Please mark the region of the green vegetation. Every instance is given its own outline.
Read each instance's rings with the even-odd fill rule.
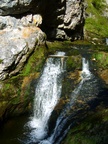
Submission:
[[[40,72],[46,59],[46,54],[47,54],[45,46],[40,46],[42,47],[38,47],[36,50],[31,56],[27,62],[27,63],[24,68],[23,71],[20,72],[20,75],[24,76],[28,76],[30,74],[34,72]]]
[[[103,2],[105,2],[105,0],[97,0],[99,1],[95,0],[92,0],[91,3],[93,4],[94,8],[95,8],[101,12],[102,12],[102,9],[103,11],[105,7],[103,6],[105,6]]]
[[[70,49],[71,45],[72,47],[72,42],[68,41],[61,42],[57,41],[53,42],[47,42],[48,47],[49,49],[48,48],[49,54],[52,53],[54,54],[56,51],[66,51],[67,48],[67,50]]]
[[[86,0],[86,1],[88,5],[87,9],[86,11],[88,16],[87,17],[85,23],[85,38],[99,38],[99,39],[103,38],[108,37],[108,19],[105,17],[103,15],[105,11],[105,10],[107,7],[104,0]]]
[[[0,63],[4,62],[2,61],[4,60],[0,59]]]
[[[95,57],[95,64],[98,69],[101,68],[101,70],[108,69],[108,53],[102,52],[95,52],[92,54],[92,58],[90,59],[94,59]]]
[[[79,51],[77,49],[79,46],[80,48],[82,44],[83,48],[84,46],[86,47],[91,44],[87,41],[79,40],[77,41],[72,42],[70,41],[62,41],[64,42],[61,41],[47,42],[49,54],[53,54],[57,51],[63,51],[67,53],[67,54],[72,56],[73,55],[79,55]]]
[[[66,60],[66,67],[67,71],[71,71],[77,69],[75,70],[80,69],[81,69],[81,56],[79,55],[77,56],[69,56]]]

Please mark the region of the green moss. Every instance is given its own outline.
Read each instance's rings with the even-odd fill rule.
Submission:
[[[73,53],[74,53],[74,48],[73,50],[72,47],[84,45],[88,45],[91,44],[87,41],[83,41],[79,40],[77,41],[72,42],[70,41],[62,41],[64,42],[59,41],[51,42],[47,42],[49,53],[53,53],[57,51],[62,51],[66,52],[72,49]],[[78,51],[77,52],[78,54]]]
[[[41,71],[41,70],[46,59],[45,55],[46,53],[46,48],[43,46],[39,47],[36,49],[36,50],[31,56],[27,62],[27,63],[24,68],[22,72],[21,70],[21,75],[26,76],[30,74],[30,73],[37,72]]]
[[[4,62],[2,61],[4,60],[0,59],[0,63]]]
[[[77,56],[69,56],[66,61],[66,69],[67,71],[71,71],[77,69],[81,69],[81,56],[79,55]]]
[[[91,45],[91,50],[95,51],[93,52],[98,51],[98,52],[101,51],[108,52],[108,46],[104,45]]]
[[[66,51],[66,49],[70,49],[71,45],[72,47],[72,42],[68,41],[61,42],[57,41],[53,42],[47,42],[48,48],[49,53],[53,53],[53,54],[57,51]]]
[[[34,53],[32,53],[23,69],[18,75],[11,77],[10,78],[5,80],[1,83],[2,87],[0,90],[0,101],[5,103],[5,102],[9,104],[5,106],[4,105],[5,109],[9,109],[9,111],[7,111],[5,115],[7,115],[8,112],[9,114],[10,115],[19,113],[17,114],[20,114],[26,112],[30,107],[30,105],[32,101],[34,94],[34,88],[32,84],[32,81],[39,77],[39,73],[41,70],[46,59],[46,50],[45,46],[39,46]],[[2,108],[0,113],[3,114]]]

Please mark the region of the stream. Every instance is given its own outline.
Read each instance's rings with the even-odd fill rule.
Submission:
[[[81,60],[82,66],[80,74],[80,80],[76,85],[70,94],[68,99],[69,99],[67,103],[63,106],[56,119],[52,129],[51,130],[51,124],[49,129],[50,119],[52,114],[56,106],[59,102],[61,98],[63,88],[62,85],[64,79],[64,75],[67,73],[66,66],[66,53],[64,52],[56,52],[55,54],[48,58],[45,64],[40,77],[35,88],[35,93],[33,105],[33,110],[32,115],[28,116],[22,116],[17,118],[11,119],[5,124],[0,133],[0,144],[60,144],[64,138],[67,134],[69,130],[75,123],[74,116],[75,116],[80,112],[76,110],[78,109],[73,110],[74,107],[78,106],[77,102],[83,100],[90,104],[92,100],[95,100],[98,95],[100,91],[99,80],[94,74],[91,69],[91,63],[87,56],[82,55],[82,59]],[[88,101],[89,98],[89,103]],[[79,106],[80,107],[83,105]]]

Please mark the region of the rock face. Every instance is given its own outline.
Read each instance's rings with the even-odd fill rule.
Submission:
[[[45,35],[37,26],[41,24],[42,23],[42,19],[40,15],[26,15],[28,16],[21,18],[23,19],[17,19],[14,17],[6,16],[4,17],[0,16],[0,43],[0,79],[4,79],[8,76],[15,74],[20,71],[31,52],[35,49],[36,45],[40,45],[39,44],[44,42],[45,36]]]
[[[85,7],[83,1],[81,0],[62,0],[57,1],[53,0],[49,2],[49,0],[46,0],[46,6],[44,10],[44,14],[42,14],[43,18],[43,25],[46,32],[49,37],[53,39],[55,38],[58,39],[69,39],[73,40],[78,39],[82,39],[83,37],[83,27],[84,23]]]
[[[0,2],[0,15],[16,14],[18,14],[26,12],[31,8],[32,2],[34,0],[3,0],[1,1]]]
[[[32,102],[34,97],[35,89],[36,82],[40,74],[39,72],[40,72],[44,64],[46,59],[46,55],[45,46],[40,45],[36,50],[35,50],[28,60],[22,71],[20,71],[20,74],[10,78],[6,79],[2,81],[0,81],[0,126],[1,126],[3,121],[8,118],[8,117],[22,114],[27,112],[27,113],[31,111],[33,103],[32,105]],[[25,52],[26,46],[23,50],[23,53]],[[24,57],[25,54],[23,54]]]
[[[52,0],[39,0],[41,1],[33,0],[4,0],[0,1],[0,37],[0,51],[1,49],[0,58],[0,79],[4,79],[8,76],[14,74],[16,74],[22,67],[29,55],[34,49],[36,45],[40,43],[45,42],[45,34],[38,27],[41,25],[42,30],[47,34],[48,38],[53,39],[63,39],[61,40],[68,39],[73,40],[78,39],[82,39],[83,37],[84,14],[85,8],[82,0],[58,0],[60,1]],[[33,14],[33,13],[37,13],[38,14]],[[42,24],[42,20],[43,18],[43,22]],[[29,13],[31,14],[26,14]]]
[[[83,28],[84,22],[85,8],[83,0],[58,0],[60,1],[52,0],[39,0],[41,1],[33,0],[2,0],[0,3],[0,15],[16,15],[21,14],[18,16],[22,16],[20,15],[25,12],[32,13],[37,13],[41,14],[43,19],[43,23],[42,27],[48,36],[50,38],[55,39],[53,38],[60,39],[72,39],[70,40],[78,39],[82,39],[83,37]]]

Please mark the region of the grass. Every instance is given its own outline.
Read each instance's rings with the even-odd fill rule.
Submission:
[[[86,0],[87,4],[88,2],[88,7],[86,11],[88,15],[88,16],[85,22],[85,30],[88,36],[93,37],[99,38],[103,38],[108,37],[108,20],[107,18],[103,16],[103,11],[108,7],[104,4],[104,0]]]
[[[95,58],[96,60],[96,62],[95,62],[98,68],[104,69],[108,69],[108,53],[104,52],[95,52],[92,54],[92,58],[90,59]]]

